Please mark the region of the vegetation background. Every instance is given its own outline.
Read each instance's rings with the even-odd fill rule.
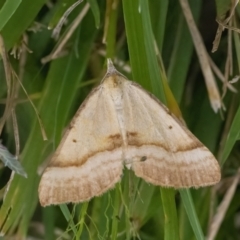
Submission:
[[[1,239],[139,239],[146,240],[163,239],[167,240],[180,239],[240,239],[240,225],[239,150],[240,126],[239,83],[240,52],[239,25],[240,8],[238,1],[230,0],[170,0],[158,1],[136,0],[85,0],[78,4],[68,16],[63,14],[77,1],[73,0],[45,1],[40,0],[0,1],[1,62],[0,67],[0,128],[2,143],[12,153],[17,155],[28,177],[12,173],[10,169],[2,165],[0,171],[0,195],[1,199],[0,220]],[[178,105],[189,128],[216,156],[222,168],[222,181],[214,187],[185,190],[164,189],[150,185],[133,176],[132,172],[125,170],[121,183],[113,190],[84,204],[54,206],[43,208],[39,205],[37,189],[42,171],[61,140],[62,133],[81,103],[93,87],[99,84],[106,71],[105,63],[107,58],[112,58],[117,69],[131,79],[138,82],[146,89],[152,92],[179,117],[181,116]],[[6,149],[1,148],[1,159],[5,160]],[[12,158],[12,168],[19,169]],[[41,122],[31,103],[37,108]],[[213,40],[215,53],[211,53]],[[44,129],[48,139],[44,142]],[[62,27],[56,27],[59,22],[63,23]]]

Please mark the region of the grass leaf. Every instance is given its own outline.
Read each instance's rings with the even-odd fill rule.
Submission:
[[[16,1],[6,1],[4,5],[2,7],[0,11],[0,32],[2,29],[8,21],[12,16],[21,3],[22,1],[23,0],[18,0]]]
[[[3,162],[5,166],[9,167],[10,169],[14,171],[18,174],[24,176],[26,178],[27,178],[27,174],[16,157],[11,154],[7,149],[7,148],[0,144],[0,158]]]

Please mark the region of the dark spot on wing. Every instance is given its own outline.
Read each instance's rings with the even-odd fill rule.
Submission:
[[[129,221],[132,222],[134,221],[134,218],[133,217],[129,217]]]
[[[121,135],[119,134],[114,134],[116,135],[111,135],[107,137],[112,140],[120,139],[121,137]]]
[[[75,139],[71,140],[75,143],[78,141]]]
[[[108,140],[109,140],[112,146],[112,149],[114,149],[122,146],[123,141],[122,140],[122,136],[120,134],[116,134],[114,135],[110,135],[108,136]]]
[[[142,162],[147,160],[147,157],[146,156],[142,156],[140,160]]]
[[[118,86],[118,80],[116,76],[112,76],[113,86],[116,87]]]
[[[127,132],[127,137],[135,137],[139,134],[137,132]]]
[[[135,132],[127,132],[127,140],[129,145],[133,145],[138,146],[143,144],[140,142],[139,141],[139,133]]]
[[[171,129],[173,128],[170,124],[168,128]]]

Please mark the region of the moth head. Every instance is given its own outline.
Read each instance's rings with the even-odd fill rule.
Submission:
[[[125,79],[121,76],[120,76],[117,74],[113,74],[111,75],[106,77],[104,80],[103,84],[110,89],[118,88],[122,88],[123,86],[124,81]]]

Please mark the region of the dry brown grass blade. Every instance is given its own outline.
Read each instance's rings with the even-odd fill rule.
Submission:
[[[230,26],[226,24],[232,19],[232,18],[234,14],[235,8],[236,8],[239,1],[240,0],[235,0],[233,3],[231,8],[230,11],[229,17],[227,17],[224,21],[216,20],[217,21],[219,25],[217,31],[213,44],[212,52],[218,51],[217,50],[221,39],[222,33],[226,27],[227,28],[233,30],[235,30]]]
[[[218,206],[216,215],[214,216],[211,224],[209,230],[207,240],[214,240],[223,221],[226,214],[226,212],[228,208],[235,193],[240,177],[240,168],[239,168],[237,173],[232,182],[222,201],[219,206]]]
[[[119,1],[117,0],[107,0],[105,16],[104,27],[104,33],[102,41],[105,45],[107,42],[107,40],[106,40],[109,28],[109,23],[111,11],[116,10],[119,3]]]
[[[212,107],[214,111],[215,112],[216,112],[221,108],[222,104],[221,99],[217,85],[214,78],[208,58],[207,50],[206,49],[204,45],[203,41],[194,21],[189,5],[187,0],[180,0],[180,4],[181,6],[192,37],[193,42],[198,56],[200,64],[204,77],[207,88],[210,101]]]
[[[59,38],[60,32],[64,23],[65,23],[69,15],[83,0],[79,0],[76,2],[68,8],[59,21],[57,25],[54,29],[52,33],[52,37],[56,40]]]
[[[220,81],[224,83],[225,81],[225,77],[221,71],[218,67],[212,60],[209,56],[209,61],[212,69],[213,71],[219,79]],[[238,81],[235,81],[235,78],[234,78],[231,80],[226,82],[226,87],[231,91],[235,93],[237,92],[237,90],[232,84]]]
[[[12,117],[14,134],[16,149],[16,156],[18,157],[20,154],[20,146],[19,133],[17,119],[15,109],[16,99],[18,99],[18,96],[20,84],[19,85],[17,81],[15,81],[15,89],[14,104],[14,108],[12,108]],[[25,66],[27,58],[27,53],[28,49],[24,47],[22,47],[22,49],[20,51],[21,54],[18,55],[19,61],[19,81],[21,81],[21,83],[23,79]],[[27,43],[28,41],[27,35],[25,33],[23,36],[23,42]]]
[[[6,79],[7,85],[7,96],[5,110],[0,122],[0,134],[7,119],[12,113],[12,109],[14,108],[15,102],[16,93],[18,90],[18,84],[16,84],[17,80],[20,85],[25,93],[35,112],[37,116],[40,126],[42,134],[44,140],[47,140],[47,136],[44,129],[42,122],[40,118],[37,110],[32,101],[29,97],[24,87],[19,78],[12,68],[10,62],[8,58],[8,55],[5,48],[3,39],[0,34],[0,53],[2,57],[3,61]]]
[[[32,106],[34,110],[38,120],[40,127],[42,135],[44,141],[47,140],[48,140],[44,127],[44,126],[40,117],[37,109],[33,103],[26,90],[20,80],[19,83],[21,85],[22,89],[26,95],[28,100]],[[17,79],[19,80],[18,77]]]
[[[11,111],[14,105],[14,100],[15,92],[16,88],[14,87],[17,86],[13,84],[13,70],[10,63],[6,49],[4,43],[4,41],[1,35],[0,36],[0,53],[3,60],[4,69],[5,73],[6,82],[7,86],[7,97],[6,101],[5,108],[3,115],[0,122],[0,134],[1,134],[3,127],[6,121],[11,114]]]
[[[42,58],[41,62],[44,64],[65,54],[64,47],[65,45],[68,41],[76,29],[79,25],[82,20],[87,13],[90,7],[91,6],[87,3],[79,14],[73,22],[69,30],[68,31],[60,41],[55,50],[53,50],[53,52],[47,56],[43,58]]]

